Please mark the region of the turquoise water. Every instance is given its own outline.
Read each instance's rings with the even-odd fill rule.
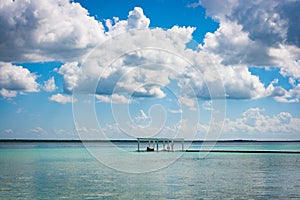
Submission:
[[[247,154],[225,153],[210,153],[206,158],[200,158],[198,153],[183,153],[182,155],[177,152],[171,153],[166,152],[144,153],[135,152],[136,143],[117,143],[118,147],[131,154],[116,155],[109,145],[103,144],[94,146],[103,157],[107,156],[113,162],[118,163],[122,157],[129,160],[135,155],[148,158],[152,162],[162,163],[167,162],[178,156],[175,161],[161,169],[152,172],[135,174],[117,171],[96,160],[80,143],[0,143],[0,199],[225,199],[288,199],[292,198],[300,199],[300,154]],[[300,150],[300,143],[218,143],[215,149],[280,150]],[[141,163],[136,163],[136,167],[145,166]],[[199,148],[197,144],[193,144],[191,148]]]

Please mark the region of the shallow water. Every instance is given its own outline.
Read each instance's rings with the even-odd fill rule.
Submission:
[[[136,143],[117,143],[118,147],[130,153],[116,155],[109,145],[103,144],[93,146],[102,157],[106,157],[113,163],[122,164],[122,158],[128,160],[132,159],[132,155],[149,158],[150,162],[166,163],[176,157],[175,161],[161,169],[146,173],[131,173],[121,172],[106,166],[97,160],[79,143],[0,143],[0,199],[61,199],[65,198],[72,199],[200,199],[204,198],[213,199],[233,198],[238,199],[279,199],[300,198],[300,154],[246,154],[224,153],[210,153],[206,158],[200,158],[198,153],[170,153],[166,152],[144,153],[135,152]],[[300,143],[218,143],[215,148],[224,149],[250,149],[254,150],[261,149],[299,150]],[[136,162],[134,168],[143,167],[144,163]]]

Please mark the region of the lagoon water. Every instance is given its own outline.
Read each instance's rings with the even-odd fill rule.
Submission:
[[[81,143],[33,143],[8,142],[0,144],[0,199],[291,199],[289,198],[300,199],[300,154],[246,153],[209,153],[205,158],[201,158],[197,152],[180,153],[176,152],[156,152],[152,153],[136,152],[136,143],[127,142],[114,144],[124,150],[130,154],[121,154],[123,159],[128,160],[132,159],[132,155],[149,158],[150,162],[165,163],[176,157],[174,161],[160,169],[145,173],[129,173],[125,170],[121,171],[108,167],[95,158]],[[261,142],[257,143],[245,142],[226,143],[219,142],[214,149],[251,150],[293,150],[300,151],[300,142],[285,142],[267,143]],[[122,167],[121,156],[110,150],[114,147],[104,144],[92,146],[100,154]],[[136,162],[134,167],[144,167],[142,163]],[[198,148],[200,144],[194,143],[190,148]]]

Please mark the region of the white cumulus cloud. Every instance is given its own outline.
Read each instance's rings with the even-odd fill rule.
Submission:
[[[51,101],[58,103],[64,104],[69,103],[76,102],[76,99],[73,100],[72,97],[73,96],[65,95],[59,93],[54,95],[53,95],[48,99]]]
[[[20,66],[13,65],[9,63],[0,62],[0,87],[1,95],[4,97],[15,97],[17,94],[17,92],[37,92],[39,91],[38,87],[38,83],[36,81],[36,75],[32,73],[27,69]]]
[[[122,95],[117,94],[113,94],[111,95],[95,95],[95,96],[99,103],[102,102],[117,104],[127,104],[132,102],[132,100]]]
[[[0,60],[9,62],[18,61],[41,61],[58,60],[65,61],[80,57],[89,49],[94,47],[100,42],[104,41],[106,37],[104,33],[104,29],[102,24],[89,15],[88,11],[82,7],[79,3],[71,2],[67,0],[39,1],[40,0],[22,1],[17,1],[3,0],[0,6]]]
[[[209,52],[215,55],[221,59],[221,63],[227,66],[244,65],[248,67],[255,66],[268,68],[270,66],[279,68],[282,76],[287,76],[299,80],[300,76],[300,65],[299,61],[300,57],[300,39],[299,35],[300,25],[296,22],[299,17],[299,13],[300,5],[299,1],[282,1],[270,0],[266,1],[262,0],[254,1],[245,3],[243,0],[227,0],[223,1],[217,0],[204,0],[192,5],[195,6],[203,5],[206,9],[206,14],[220,23],[220,27],[215,32],[206,34],[204,41],[204,45],[200,45],[201,49]],[[300,100],[294,95],[292,95],[282,89],[269,87],[276,91],[266,92],[264,96],[276,96],[275,99],[282,102],[296,102]]]

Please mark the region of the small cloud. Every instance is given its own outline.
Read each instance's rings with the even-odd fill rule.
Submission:
[[[49,99],[49,100],[54,102],[63,104],[75,102],[77,101],[76,99],[72,99],[72,96],[67,95],[63,95],[59,93],[58,94],[52,95]]]
[[[16,91],[8,90],[4,89],[3,87],[0,91],[0,94],[5,98],[11,98],[16,97],[17,93]]]
[[[5,128],[4,133],[11,134],[15,132],[11,129],[6,129]]]
[[[181,105],[185,105],[186,106],[191,110],[196,110],[196,106],[197,106],[195,98],[194,98],[187,96],[183,96],[178,99],[178,103]]]
[[[182,113],[182,110],[181,109],[177,110],[168,109],[170,110],[167,110],[171,113],[175,114]]]
[[[162,99],[162,98],[166,97],[166,94],[162,91],[160,87],[152,86],[149,87],[147,86],[143,87],[141,87],[136,90],[132,95],[135,97],[150,97]]]
[[[201,6],[201,5],[200,1],[195,1],[197,2],[190,3],[186,6],[189,8],[195,8]]]
[[[76,130],[74,133],[74,130],[58,129],[54,129],[53,132],[57,135],[62,136],[60,135],[67,136],[78,136],[75,134]]]
[[[47,92],[52,92],[56,90],[57,88],[55,84],[55,82],[54,77],[51,77],[50,79],[44,82],[44,84],[43,89]]]
[[[111,97],[107,95],[95,95],[95,98],[98,100],[97,103],[106,102],[107,103],[111,102]]]
[[[95,95],[95,96],[98,101],[97,103],[103,102],[117,104],[127,104],[132,103],[132,100],[122,95],[116,94],[112,94],[111,96],[105,95]]]
[[[16,114],[19,114],[23,112],[23,109],[22,108],[18,108],[16,112]]]
[[[40,127],[36,127],[34,128],[29,130],[29,132],[34,133],[47,133],[47,131]]]

